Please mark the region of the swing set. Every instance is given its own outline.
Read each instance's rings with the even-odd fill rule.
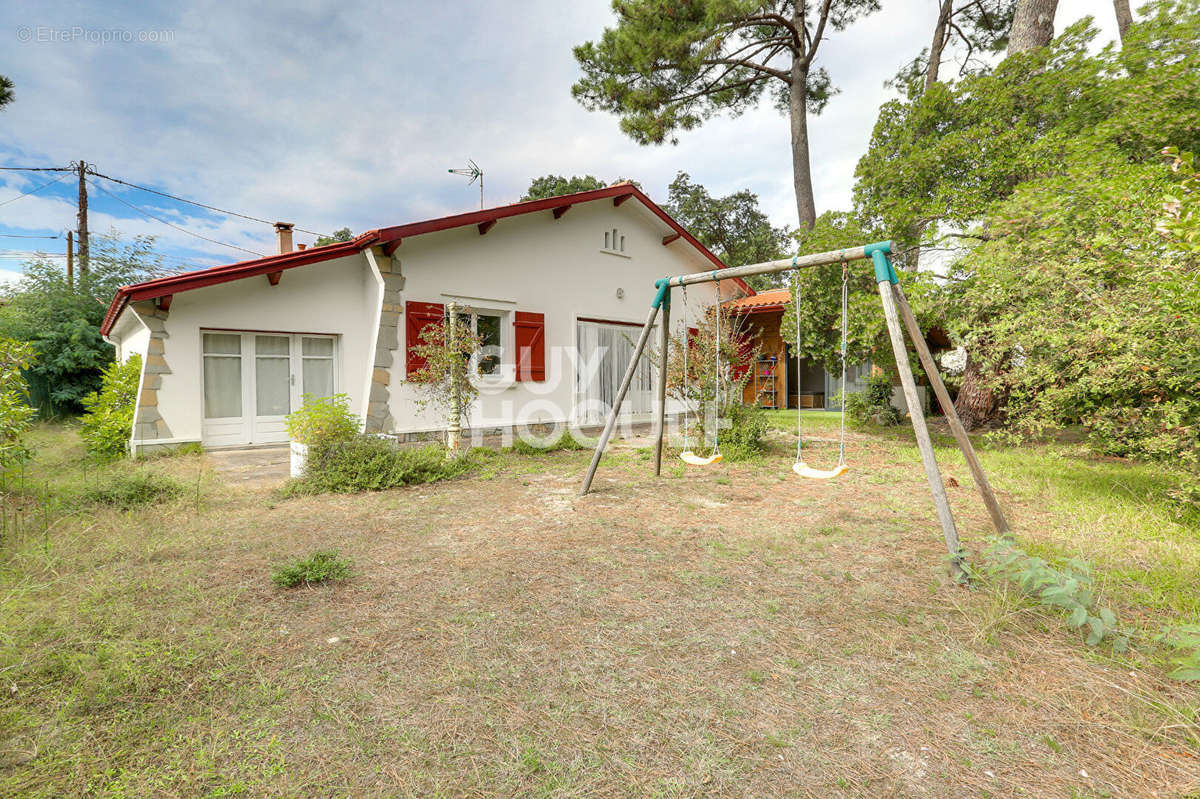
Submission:
[[[655,421],[654,474],[660,477],[665,429],[667,359],[670,340],[670,305],[672,288],[682,288],[686,308],[688,284],[717,283],[722,280],[756,275],[792,271],[796,293],[797,343],[800,331],[798,270],[836,264],[842,265],[841,363],[843,392],[845,388],[849,263],[867,259],[871,260],[901,384],[937,514],[956,577],[963,574],[958,535],[920,402],[908,357],[904,333],[908,333],[951,430],[961,450],[997,532],[1007,535],[1009,526],[941,378],[930,351],[888,257],[893,242],[887,241],[856,247],[731,268],[668,277],[655,281],[656,291],[627,370],[620,385],[581,487],[581,496],[589,492],[598,467],[618,420],[621,408],[660,312],[662,316]],[[803,459],[801,412],[798,408],[798,439],[793,471],[799,477],[828,480],[848,472],[845,456],[845,430],[844,413],[841,428],[838,462],[833,469],[823,470],[808,465]],[[714,446],[708,457],[693,453],[686,438],[688,406],[685,389],[685,450],[680,456],[687,464],[705,466],[720,463],[719,439],[714,436]],[[720,389],[720,310],[717,306],[716,380],[718,396]],[[687,350],[691,348],[684,343],[684,376],[687,381]]]

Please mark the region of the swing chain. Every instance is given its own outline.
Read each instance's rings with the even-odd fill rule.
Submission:
[[[803,430],[802,432],[803,376],[801,361],[801,332],[800,309],[801,292],[799,276],[799,270],[795,269],[793,273],[794,301],[794,309],[796,324],[796,348],[795,352],[798,402],[797,407],[797,445],[795,463],[803,463],[802,450]]]
[[[840,350],[841,362],[841,402],[842,408],[840,424],[839,454],[838,465],[845,465],[845,405],[847,389],[846,383],[847,365],[848,315],[848,292],[849,270],[847,261],[842,261],[842,295],[841,346]]]
[[[683,316],[684,322],[684,348],[682,385],[682,396],[684,407],[684,451],[690,451],[689,434],[689,413],[690,400],[689,391],[690,379],[688,363],[688,354],[691,344],[689,339],[688,320],[690,312],[687,295],[687,285],[681,285],[684,310]]]

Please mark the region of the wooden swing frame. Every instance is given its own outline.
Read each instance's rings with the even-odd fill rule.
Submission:
[[[888,257],[893,242],[885,241],[856,247],[755,264],[663,278],[657,281],[655,296],[581,487],[581,497],[589,492],[599,464],[618,421],[619,413],[658,316],[661,311],[660,354],[656,392],[654,474],[660,477],[665,429],[667,359],[670,340],[670,301],[672,288],[712,282],[719,284],[721,280],[870,259],[874,263],[876,280],[899,376],[933,500],[955,576],[961,578],[964,573],[956,524],[950,508],[908,357],[905,330],[912,342],[956,441],[964,456],[996,531],[1003,535],[1009,534],[1009,526],[968,436],[955,410],[935,362]]]

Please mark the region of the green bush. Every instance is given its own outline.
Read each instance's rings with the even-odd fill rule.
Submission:
[[[87,394],[81,401],[86,411],[82,418],[80,433],[88,452],[100,459],[110,460],[122,457],[128,453],[141,370],[141,356],[133,355],[123,363],[112,362],[102,373],[100,389]]]
[[[847,394],[843,398],[843,411],[848,422],[859,426],[877,423],[888,425],[898,424],[901,420],[900,412],[891,404],[893,386],[889,377],[880,373],[867,378],[865,389],[861,392]]]
[[[748,460],[762,454],[766,449],[765,437],[770,425],[766,416],[759,408],[734,403],[730,408],[729,419],[730,425],[722,430],[720,436],[720,449],[723,459],[734,462]]]
[[[8,469],[28,459],[32,453],[24,440],[24,434],[30,429],[36,410],[28,403],[28,388],[22,373],[32,362],[33,352],[31,345],[9,339],[0,339],[0,471]]]
[[[153,503],[167,501],[184,494],[184,486],[171,477],[150,470],[139,470],[131,472],[118,472],[87,488],[82,493],[81,498],[84,503],[105,505],[123,510],[127,510]]]
[[[291,481],[284,490],[285,495],[328,493],[349,493],[380,490],[447,479],[464,473],[474,465],[469,456],[447,458],[445,450],[439,444],[420,447],[401,447],[388,440],[366,435],[358,435],[348,440],[340,441],[322,440],[310,446],[304,477]]]
[[[513,452],[523,455],[538,455],[558,451],[576,451],[590,448],[589,447],[575,439],[570,431],[565,431],[553,442],[542,444],[532,443],[519,438],[514,439],[511,448]]]
[[[290,588],[300,585],[347,579],[351,573],[351,561],[340,556],[338,550],[322,550],[315,552],[307,558],[294,560],[288,563],[276,566],[272,570],[272,581],[277,587]]]
[[[295,441],[310,445],[318,444],[322,442],[343,442],[354,438],[358,433],[361,421],[349,411],[349,397],[345,394],[338,394],[328,397],[317,397],[311,394],[304,394],[302,407],[286,416],[286,429],[290,438]]]
[[[154,237],[138,236],[124,243],[109,235],[91,235],[87,271],[78,270],[69,282],[59,260],[40,257],[22,264],[23,280],[3,287],[5,302],[0,308],[0,336],[30,342],[36,359],[25,372],[33,404],[45,419],[81,412],[83,397],[100,389],[102,371],[113,359],[113,347],[103,339],[100,330],[109,302],[118,288],[164,274],[160,256],[154,254]]]
[[[1058,568],[1041,558],[1030,555],[1006,538],[993,538],[985,552],[982,572],[991,577],[1011,580],[1042,605],[1055,608],[1066,614],[1066,623],[1070,628],[1087,631],[1086,644],[1093,647],[1108,638],[1119,652],[1128,648],[1128,634],[1118,626],[1118,621],[1112,610],[1098,604],[1089,565],[1077,558]]]

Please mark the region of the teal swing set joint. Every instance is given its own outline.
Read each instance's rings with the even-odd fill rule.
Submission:
[[[888,282],[894,284],[899,284],[898,276],[886,255],[891,252],[892,242],[889,240],[865,245],[864,254],[872,259],[875,269],[876,283]]]
[[[670,278],[663,278],[655,281],[655,285],[657,290],[653,301],[651,307],[657,309],[664,305],[670,305]]]

